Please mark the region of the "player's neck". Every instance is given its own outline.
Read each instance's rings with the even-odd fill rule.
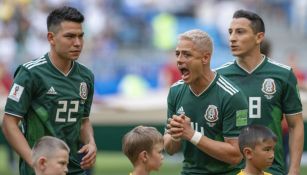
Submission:
[[[265,58],[259,51],[259,55],[258,53],[256,54],[243,57],[238,57],[237,60],[238,65],[244,69],[249,72],[251,72],[257,68],[262,62]]]
[[[194,94],[198,96],[202,94],[211,84],[214,80],[215,79],[216,73],[211,70],[207,73],[206,74],[202,74],[204,75],[200,80],[196,81],[195,82],[190,84],[190,88]]]
[[[59,56],[53,52],[49,52],[48,55],[52,64],[60,71],[64,74],[66,75],[71,69],[72,65],[73,64],[71,60],[68,60],[59,58]]]

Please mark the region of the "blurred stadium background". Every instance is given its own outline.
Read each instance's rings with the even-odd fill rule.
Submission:
[[[42,55],[49,50],[49,45],[46,39],[46,18],[49,12],[55,7],[65,5],[71,5],[81,10],[86,18],[84,25],[85,35],[85,46],[79,61],[89,67],[95,73],[95,98],[92,110],[92,119],[98,148],[100,152],[94,174],[127,174],[132,169],[128,160],[119,152],[121,148],[121,136],[133,127],[140,124],[156,126],[162,133],[166,114],[166,98],[169,85],[178,77],[175,67],[174,47],[177,35],[189,29],[198,28],[207,31],[214,39],[214,54],[212,60],[212,68],[216,68],[224,63],[233,59],[227,46],[228,27],[234,11],[241,8],[253,10],[262,16],[266,25],[266,37],[271,45],[271,58],[286,64],[290,65],[298,71],[304,108],[307,100],[306,93],[307,85],[306,80],[307,66],[306,62],[307,52],[307,0],[240,0],[236,1],[226,0],[91,0],[84,1],[70,0],[0,0],[0,114],[2,119],[7,89],[10,85],[12,75],[18,65],[38,57]],[[0,131],[0,174],[10,174],[11,168],[16,174],[16,164],[11,163],[4,139]],[[166,162],[161,171],[154,174],[178,174],[180,170],[180,164],[181,156],[170,157],[166,156]],[[307,169],[301,172],[307,175]],[[306,110],[303,117],[307,117]],[[303,165],[307,162],[304,158]]]

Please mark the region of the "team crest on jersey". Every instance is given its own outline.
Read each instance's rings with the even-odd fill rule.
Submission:
[[[86,99],[87,99],[88,92],[87,85],[85,82],[81,82],[80,85],[80,97],[85,100]]]
[[[209,105],[207,109],[206,110],[206,114],[205,112],[204,118],[206,119],[207,123],[210,127],[212,127],[216,124],[215,122],[219,119],[218,116],[218,110],[216,106],[214,105]]]
[[[262,91],[266,94],[264,95],[267,99],[271,99],[276,92],[276,85],[274,79],[270,78],[266,78],[268,79],[265,79],[262,85]]]

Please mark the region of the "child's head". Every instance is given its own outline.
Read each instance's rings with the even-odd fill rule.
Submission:
[[[39,175],[65,175],[68,171],[67,167],[69,160],[69,153],[70,149],[69,148],[65,142],[57,138],[49,136],[45,136],[41,138],[40,138],[33,147],[32,150],[32,163],[36,174]]]
[[[163,149],[163,137],[162,135],[156,128],[152,127],[141,126],[137,126],[129,132],[123,137],[123,143],[122,148],[124,153],[129,159],[133,165],[134,167],[143,164],[149,171],[154,170],[158,170],[162,163],[163,157],[162,153]]]
[[[275,134],[268,128],[264,126],[260,125],[251,125],[242,129],[239,136],[239,144],[240,150],[247,162],[249,162],[255,167],[262,170],[272,165],[273,159],[274,161],[274,148],[277,141],[277,138]]]

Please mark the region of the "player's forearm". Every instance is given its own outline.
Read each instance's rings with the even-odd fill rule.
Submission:
[[[205,136],[202,136],[202,137],[198,144],[197,145],[198,148],[207,154],[214,158],[232,165],[236,165],[237,164],[242,160],[242,156],[240,152],[239,148],[237,144],[237,140],[236,139],[232,139],[232,141],[230,141],[230,143],[218,141],[213,140]]]
[[[87,119],[83,119],[81,129],[81,142],[84,144],[95,144],[94,135],[93,128],[90,122],[89,118],[85,118]]]
[[[24,136],[20,130],[18,126],[18,122],[15,117],[11,116],[5,115],[3,119],[2,130],[3,133],[5,137],[8,142],[19,155],[22,159],[23,159],[31,166],[32,166],[31,149],[29,145]]]
[[[172,155],[180,151],[181,145],[181,141],[175,141],[172,139],[170,134],[166,134],[163,136],[164,140],[164,148],[167,153],[171,155]]]
[[[303,122],[296,122],[298,123],[294,126],[289,125],[289,144],[290,154],[290,158],[289,175],[296,175],[300,174],[300,164],[303,150],[304,140],[304,127]]]

